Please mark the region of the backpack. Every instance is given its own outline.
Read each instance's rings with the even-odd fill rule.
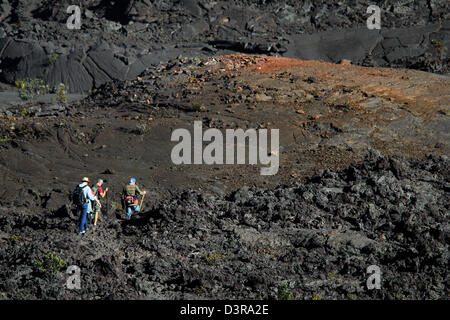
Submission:
[[[128,185],[124,187],[124,199],[125,203],[128,207],[130,206],[134,206],[138,204],[138,202],[136,194],[135,195],[136,186]],[[134,193],[134,195],[131,194]]]
[[[126,196],[125,199],[124,199],[127,206],[133,206],[137,205],[138,201],[137,202],[137,197],[135,196]]]
[[[83,206],[86,202],[87,200],[84,194],[84,188],[88,187],[87,186],[87,185],[81,188],[78,184],[73,193],[73,197],[72,200],[75,205],[79,206]]]
[[[91,188],[94,194],[94,196],[99,197],[98,188],[98,186],[96,185],[92,186]]]

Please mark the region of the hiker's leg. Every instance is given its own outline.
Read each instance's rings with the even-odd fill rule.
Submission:
[[[89,200],[88,207],[88,220],[87,218],[88,223],[92,223],[94,219],[94,209],[93,209],[94,207],[91,200],[90,202]]]
[[[127,215],[129,218],[132,214],[132,210],[131,206],[128,206],[127,209]]]
[[[85,228],[84,231],[87,231],[89,222],[89,217],[90,215],[89,208],[87,205],[86,212]]]
[[[82,232],[82,228],[83,216],[83,208],[81,207],[77,207],[77,212],[79,219],[78,218],[79,226],[79,232]]]
[[[94,225],[97,225],[98,217],[100,209],[100,207],[98,203],[96,201],[95,206],[95,210]]]
[[[84,205],[83,205],[81,213],[81,218],[79,231],[80,233],[84,231],[86,231],[87,227],[87,223],[88,205],[86,204]]]

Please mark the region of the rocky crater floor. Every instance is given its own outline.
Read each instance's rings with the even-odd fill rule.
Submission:
[[[27,110],[9,108],[1,119],[0,174],[6,186],[1,192],[0,235],[0,292],[3,299],[376,299],[448,299],[449,190],[448,128],[449,78],[414,70],[375,68],[265,56],[236,54],[224,56],[175,59],[149,69],[134,80],[107,83],[83,100],[72,103],[30,105]],[[170,141],[171,132],[178,127],[192,130],[194,121],[201,121],[204,128],[280,129],[280,169],[275,176],[261,176],[259,165],[173,165],[169,156],[175,143]],[[92,179],[103,178],[111,190],[98,226],[82,236],[77,233],[77,217],[70,207],[68,194],[81,177],[87,175]],[[125,220],[118,193],[131,175],[135,176],[140,186],[149,190],[142,212],[131,220]],[[65,268],[71,265],[81,268],[81,290],[67,290]],[[378,265],[383,273],[381,290],[369,290],[366,285],[369,265]]]
[[[0,299],[339,299],[449,299],[449,173],[450,109],[450,1],[441,0],[387,1],[293,1],[130,0],[118,1],[86,0],[81,7],[82,29],[70,31],[67,26],[69,0],[0,0],[0,263]],[[216,129],[225,136],[226,130],[279,130],[279,150],[268,150],[280,158],[276,175],[261,176],[262,164],[217,165],[175,165],[170,156],[177,143],[170,138],[175,129],[186,129],[193,135],[195,122],[201,122],[203,130]],[[97,227],[80,236],[77,231],[78,218],[69,201],[69,194],[82,177],[102,178],[110,189]],[[131,176],[136,178],[140,187],[148,191],[142,211],[126,221],[119,194]],[[381,30],[367,30],[367,5],[375,3],[381,8]],[[378,266],[381,272],[381,288],[373,290],[367,287],[368,266]],[[80,269],[81,287],[71,291],[66,285],[70,265]]]
[[[3,299],[285,299],[448,299],[449,224],[449,161],[447,157],[430,156],[423,160],[407,161],[370,152],[364,161],[339,172],[325,170],[302,183],[296,182],[268,189],[244,187],[226,196],[214,196],[194,191],[186,191],[129,221],[121,220],[117,211],[102,215],[98,229],[90,230],[82,239],[75,231],[75,219],[67,209],[52,213],[33,214],[4,212],[0,217],[1,252],[0,289]],[[55,258],[43,258],[52,251],[68,265],[77,265],[81,270],[81,290],[65,289],[66,274],[62,273],[51,274],[49,270],[57,270]],[[378,265],[382,272],[381,290],[368,290],[366,268],[371,265]],[[47,272],[36,266],[36,261],[49,261]]]

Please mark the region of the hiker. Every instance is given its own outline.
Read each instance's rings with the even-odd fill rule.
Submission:
[[[138,203],[137,194],[141,195],[145,195],[147,191],[141,191],[137,185],[136,184],[136,180],[135,178],[131,178],[129,184],[124,187],[123,192],[124,201],[127,212],[127,216],[129,220],[130,219],[133,211],[135,212],[139,212],[140,208]]]
[[[86,233],[88,223],[87,222],[87,217],[89,212],[90,206],[90,201],[96,201],[100,207],[101,205],[97,198],[94,194],[92,190],[88,185],[89,181],[89,177],[85,177],[82,179],[82,183],[76,186],[72,194],[73,202],[77,205],[77,209],[80,213],[80,220],[79,233],[82,234]]]
[[[97,198],[99,200],[105,197],[107,192],[108,192],[109,188],[103,189],[103,185],[104,181],[101,179],[99,179],[96,184],[92,187],[92,190]],[[93,211],[95,212],[94,222],[94,226],[98,225],[97,224],[99,213],[101,209],[100,202],[94,201],[91,202],[91,203],[93,207]]]

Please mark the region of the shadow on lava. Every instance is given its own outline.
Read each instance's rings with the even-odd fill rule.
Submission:
[[[152,224],[158,221],[166,220],[165,216],[161,213],[159,209],[152,209],[144,212],[140,212],[132,216],[130,220],[125,219],[121,222],[123,227],[130,226],[144,226],[148,224]]]

